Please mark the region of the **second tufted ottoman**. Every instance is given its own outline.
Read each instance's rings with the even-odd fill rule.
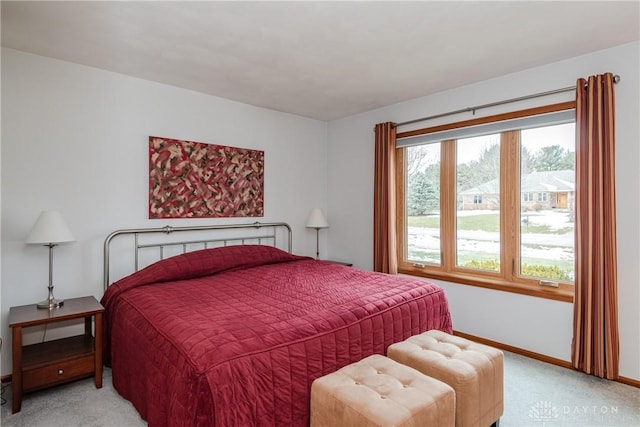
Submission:
[[[393,360],[414,368],[427,375],[450,385],[456,391],[456,427],[487,427],[493,424],[497,425],[503,413],[503,354],[500,350],[459,337],[453,336],[438,330],[433,330],[413,336],[402,342],[388,346],[387,355]]]
[[[455,395],[453,389],[440,381],[428,377],[413,369],[380,355],[372,355],[360,361],[344,367],[335,372],[317,379],[311,385],[311,427],[387,426],[454,427]]]

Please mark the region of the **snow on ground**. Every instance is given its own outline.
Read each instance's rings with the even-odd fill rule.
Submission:
[[[574,222],[571,220],[571,212],[554,210],[546,210],[537,212],[534,211],[521,214],[523,218],[527,218],[530,222],[530,224],[541,225],[548,225],[551,229],[556,230],[571,227],[569,228],[574,228]]]
[[[560,234],[538,233],[523,233],[521,237],[522,246],[521,253],[524,258],[534,258],[554,260],[574,260],[574,232]],[[479,230],[460,230],[457,235],[457,249],[461,252],[470,252],[496,254],[500,251],[499,233]],[[419,251],[440,252],[439,228],[408,227],[408,244],[410,252]],[[546,210],[546,211],[532,212],[528,214],[529,225],[547,225],[553,230],[572,228],[574,224],[570,220],[570,214],[565,211]],[[477,211],[459,211],[457,216],[465,216],[489,214],[496,214],[496,211]]]

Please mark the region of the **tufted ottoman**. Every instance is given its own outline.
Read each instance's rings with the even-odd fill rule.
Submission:
[[[413,369],[380,355],[372,355],[360,361],[344,367],[335,372],[317,379],[311,385],[311,427],[387,426],[454,427],[455,395],[453,389],[440,381],[428,377]]]
[[[503,411],[503,355],[502,351],[436,330],[431,330],[390,346],[387,351],[388,357],[396,361],[416,369],[427,375],[450,385],[456,391],[456,427],[467,427],[471,426],[488,427],[493,423],[497,426]]]

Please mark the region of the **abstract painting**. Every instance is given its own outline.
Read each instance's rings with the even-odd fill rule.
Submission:
[[[167,218],[257,217],[264,217],[264,151],[149,136],[149,219]]]

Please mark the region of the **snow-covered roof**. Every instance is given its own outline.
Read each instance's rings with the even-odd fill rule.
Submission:
[[[571,170],[561,170],[557,171],[536,171],[523,176],[521,183],[521,193],[536,192],[549,192],[553,193],[562,192],[573,192],[575,189],[575,171]],[[459,193],[462,195],[487,194],[499,194],[499,181],[495,179]]]

